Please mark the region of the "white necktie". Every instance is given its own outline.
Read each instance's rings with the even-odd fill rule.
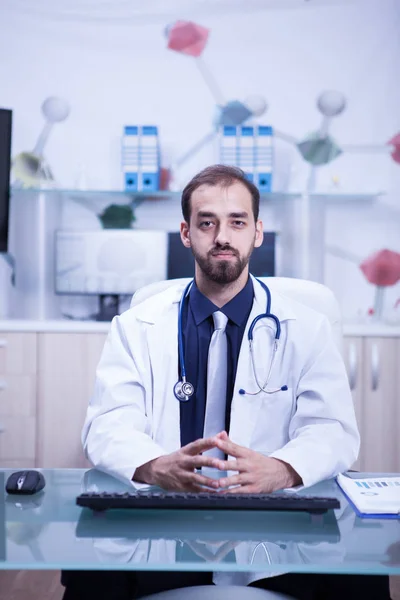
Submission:
[[[211,338],[208,355],[207,374],[207,393],[204,432],[203,436],[206,438],[213,436],[225,429],[226,400],[227,378],[227,349],[226,326],[228,321],[228,317],[220,311],[213,312],[214,327],[214,331]],[[215,448],[204,452],[205,455],[224,458],[224,453],[220,450]]]

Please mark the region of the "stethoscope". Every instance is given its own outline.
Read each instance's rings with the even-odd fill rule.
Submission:
[[[287,385],[270,390],[266,389],[269,382],[279,344],[281,332],[281,327],[280,322],[277,316],[271,313],[271,294],[269,288],[261,281],[257,279],[260,284],[266,293],[267,299],[266,312],[255,317],[250,326],[248,332],[248,338],[252,367],[256,383],[259,391],[251,393],[239,388],[239,394],[244,395],[255,396],[262,392],[269,394],[273,394],[288,389]],[[260,385],[255,367],[255,361],[253,345],[253,331],[256,324],[260,319],[272,319],[275,324],[275,335],[272,356],[266,380],[264,385]],[[182,326],[184,302],[189,293],[194,281],[193,279],[186,287],[183,293],[179,304],[178,323],[178,348],[179,370],[181,378],[174,386],[174,394],[177,399],[182,402],[186,402],[194,395],[194,385],[186,380],[186,370],[184,356],[183,328]]]

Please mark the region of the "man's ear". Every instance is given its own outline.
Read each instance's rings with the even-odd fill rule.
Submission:
[[[263,231],[263,224],[261,220],[256,221],[256,229],[255,242],[254,247],[257,248],[261,246],[263,241],[264,236]]]
[[[185,221],[181,223],[180,228],[180,232],[181,240],[183,244],[186,248],[190,248],[191,244],[190,239],[190,232],[188,223]]]

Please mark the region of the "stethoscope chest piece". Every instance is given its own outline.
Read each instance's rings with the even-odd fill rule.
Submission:
[[[186,402],[193,396],[194,392],[194,386],[190,382],[184,381],[178,381],[174,387],[174,392],[175,396],[178,400],[182,402]]]

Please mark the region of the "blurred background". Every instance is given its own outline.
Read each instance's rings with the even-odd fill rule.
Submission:
[[[152,281],[193,275],[193,258],[179,240],[180,194],[187,181],[203,167],[215,163],[239,165],[261,190],[261,217],[266,233],[263,245],[253,255],[251,269],[254,274],[312,279],[332,288],[343,314],[343,350],[363,441],[358,469],[399,471],[398,412],[400,342],[400,5],[397,0],[151,0],[57,0],[1,0],[0,49],[0,297],[0,429],[0,455],[3,465],[71,467],[84,465],[79,436],[101,350],[113,315],[126,309],[135,290]]]
[[[312,279],[332,288],[343,314],[343,351],[362,441],[360,457],[354,467],[365,471],[400,472],[399,409],[400,369],[400,1],[396,0],[81,0],[0,0],[0,345],[0,466],[14,468],[87,467],[79,436],[92,389],[96,366],[113,316],[129,307],[131,296],[141,286],[161,279],[191,276],[194,262],[179,240],[180,192],[192,176],[206,165],[222,163],[240,166],[261,191],[261,217],[266,233],[263,246],[253,254],[251,269],[254,274]]]
[[[16,263],[14,287],[10,282],[10,266],[2,261],[1,311],[4,317],[58,318],[67,313],[77,318],[90,318],[98,301],[88,293],[113,292],[112,284],[96,281],[99,266],[81,265],[80,277],[92,277],[89,287],[65,277],[74,268],[65,257],[80,254],[83,244],[93,253],[93,238],[63,239],[59,252],[53,234],[57,230],[91,231],[105,228],[177,231],[180,223],[179,192],[192,175],[205,166],[219,161],[238,165],[257,179],[257,169],[268,176],[261,186],[264,229],[277,233],[274,254],[275,274],[309,278],[326,283],[335,291],[347,322],[365,322],[373,316],[400,324],[400,266],[400,157],[399,118],[400,6],[396,0],[190,0],[134,2],[52,1],[3,0],[0,75],[3,82],[0,106],[12,110],[12,186],[8,249]],[[126,241],[125,266],[121,268],[119,255],[114,257],[114,270],[131,274],[155,244],[165,265],[152,276],[167,276],[168,239],[151,235]],[[147,188],[131,179],[138,164],[132,165],[132,143],[141,144],[128,132],[143,127],[154,128],[147,143],[154,146],[154,163],[144,170],[158,173]],[[256,164],[257,131],[261,125],[270,128],[267,165]],[[42,171],[32,172],[32,166],[15,160],[21,153],[35,150],[46,159]],[[115,283],[115,292],[131,292],[151,278],[149,264],[146,276],[133,273],[130,284]],[[229,155],[223,130],[232,127],[238,132],[234,142],[244,150]],[[132,214],[108,213],[112,221],[106,223],[98,217],[115,204],[133,208]],[[390,251],[381,264],[364,271],[361,264],[383,250]],[[41,199],[31,189],[52,188]],[[392,269],[389,285],[379,269]],[[64,274],[63,282],[54,281],[57,268]],[[50,237],[44,248],[40,230]],[[69,292],[70,296],[57,297],[54,292]],[[127,267],[131,247],[132,269]]]

